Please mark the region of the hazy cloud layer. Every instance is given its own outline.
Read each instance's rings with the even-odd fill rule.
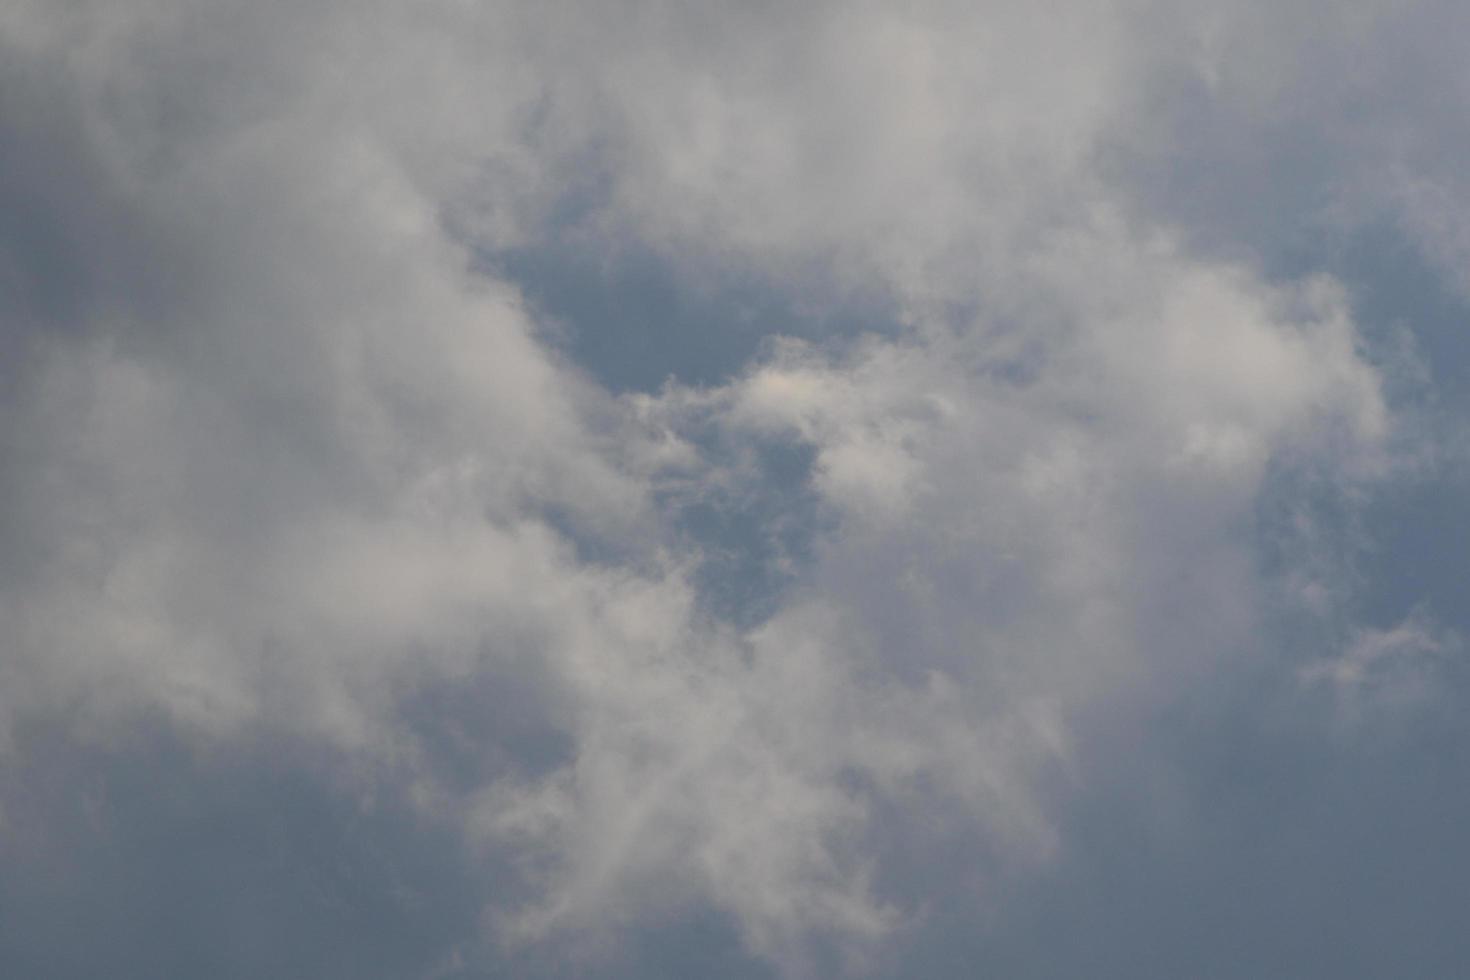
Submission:
[[[0,967],[30,975],[417,976],[715,975],[1298,976],[1448,975],[1470,952],[1446,910],[1464,905],[1466,798],[1448,761],[1463,750],[1463,520],[1466,213],[1458,11],[1452,4],[900,4],[15,2],[0,17]],[[1291,895],[1324,943],[1293,939]]]

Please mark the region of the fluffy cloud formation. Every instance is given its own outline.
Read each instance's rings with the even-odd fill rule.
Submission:
[[[511,4],[279,5],[158,2],[11,5],[0,16],[0,191],[13,206],[0,224],[0,543],[0,732],[19,771],[38,730],[105,746],[146,722],[202,747],[270,738],[338,760],[359,795],[404,800],[425,827],[449,828],[476,866],[506,877],[485,913],[489,958],[560,945],[612,958],[622,936],[705,909],[728,919],[747,954],[789,976],[875,968],[948,897],[924,877],[963,876],[965,901],[1068,851],[1067,803],[1090,779],[1092,726],[1175,698],[1227,664],[1274,656],[1277,587],[1352,646],[1299,675],[1350,687],[1397,649],[1430,649],[1424,626],[1354,627],[1344,598],[1320,599],[1336,560],[1313,534],[1285,540],[1266,569],[1254,531],[1265,504],[1304,514],[1327,485],[1349,499],[1390,476],[1403,435],[1345,285],[1321,270],[1284,278],[1254,259],[1249,228],[1221,248],[1216,227],[1137,178],[1157,166],[1189,174],[1169,94],[1188,89],[1252,133],[1320,82],[1294,77],[1306,16],[1246,3],[1231,12],[1137,4],[855,5]],[[571,243],[609,261],[638,247],[692,282],[737,276],[811,314],[863,303],[892,313],[878,331],[762,325],[762,351],[715,382],[616,392],[569,353],[504,262]],[[1417,174],[1384,199],[1437,262],[1453,255],[1455,235]],[[1361,4],[1335,24],[1326,65],[1401,27],[1387,5]],[[444,970],[471,968],[445,949]]]

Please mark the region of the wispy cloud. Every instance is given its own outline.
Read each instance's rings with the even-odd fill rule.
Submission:
[[[1328,242],[1288,270],[1289,236],[1366,226],[1387,210],[1430,265],[1452,266],[1462,199],[1428,130],[1440,116],[1375,100],[1361,121],[1327,82],[1357,60],[1399,84],[1397,47],[1432,35],[1446,10],[1294,5],[1021,4],[431,4],[19,3],[0,14],[0,564],[0,731],[15,777],[0,794],[34,808],[39,738],[136,766],[138,730],[204,754],[278,745],[251,770],[296,774],[325,796],[412,813],[380,846],[446,834],[484,881],[482,922],[423,958],[426,976],[493,970],[675,969],[648,935],[700,937],[701,915],[733,935],[735,972],[883,972],[973,899],[975,930],[1005,932],[1004,889],[1064,873],[1077,848],[1076,806],[1129,767],[1098,746],[1269,662],[1281,698],[1321,685],[1356,700],[1428,687],[1459,634],[1418,611],[1383,631],[1357,621],[1343,521],[1260,544],[1261,513],[1357,507],[1404,477],[1402,447],[1430,441],[1401,393],[1424,398],[1435,377],[1403,371]],[[699,378],[680,376],[675,330],[640,331],[637,295],[615,273],[631,250],[692,296],[682,316],[750,294],[757,340]],[[551,324],[517,272],[571,253],[604,276],[618,316],[570,302],[576,321]],[[663,386],[622,391],[588,358],[618,346],[564,341],[615,326],[632,357],[670,366]],[[1304,667],[1270,591],[1298,583],[1287,604],[1347,648]],[[1322,177],[1268,166],[1301,128],[1337,169]],[[1161,763],[1159,797],[1187,793]]]

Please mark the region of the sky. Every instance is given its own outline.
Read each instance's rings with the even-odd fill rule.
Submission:
[[[579,977],[1444,978],[1470,964],[1470,668],[1470,428],[1470,70],[1462,54],[1470,7],[1441,0],[905,2],[10,0],[0,5],[0,975],[29,977],[536,978]]]

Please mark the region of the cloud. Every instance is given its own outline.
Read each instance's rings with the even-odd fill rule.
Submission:
[[[136,765],[126,734],[149,724],[199,751],[271,741],[284,749],[252,770],[301,772],[332,805],[385,798],[413,817],[380,832],[388,850],[417,834],[448,834],[486,880],[484,949],[468,935],[421,954],[425,970],[568,968],[560,954],[637,962],[639,933],[709,914],[741,949],[735,970],[810,975],[878,970],[950,900],[1045,875],[1082,838],[1070,811],[1114,765],[1088,739],[1281,645],[1267,593],[1283,581],[1330,577],[1333,550],[1305,532],[1279,548],[1280,575],[1264,569],[1254,529],[1267,504],[1308,509],[1313,491],[1280,476],[1305,472],[1353,497],[1393,478],[1404,426],[1347,285],[1329,269],[1288,277],[1255,258],[1252,229],[1277,221],[1234,185],[1203,207],[1138,183],[1154,167],[1197,175],[1180,90],[1252,135],[1319,90],[1292,12],[1066,4],[1051,18],[1018,3],[697,7],[672,3],[299,6],[158,2],[123,5],[14,3],[0,18],[3,200],[18,202],[0,222],[1,334],[11,366],[0,369],[0,729],[22,774],[41,730],[83,754],[118,744],[116,765]],[[611,264],[635,250],[677,283],[738,283],[799,324],[759,323],[760,349],[704,374],[625,391],[557,332],[637,327],[593,308],[558,328],[515,280],[527,257],[573,248]],[[1418,619],[1385,631],[1354,625],[1341,601],[1312,612],[1357,637],[1342,659],[1300,673],[1347,687],[1437,640]],[[1330,38],[1328,63],[1371,45],[1387,14],[1367,4]],[[856,307],[883,311],[857,329],[830,313]],[[324,791],[321,757],[348,775]]]
[[[1436,669],[1445,658],[1455,656],[1463,645],[1459,635],[1436,624],[1422,608],[1417,608],[1397,624],[1387,629],[1364,628],[1356,630],[1339,656],[1315,662],[1301,669],[1300,675],[1304,684],[1326,687],[1346,702],[1354,713],[1364,711],[1364,704],[1385,706],[1422,703],[1438,693]]]

